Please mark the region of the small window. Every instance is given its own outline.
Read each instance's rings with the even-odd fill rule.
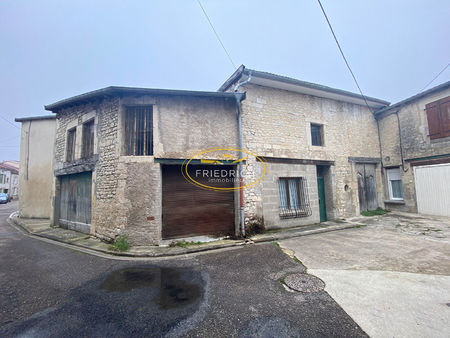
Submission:
[[[153,113],[153,106],[138,106],[136,107],[127,107],[125,115],[125,146],[124,144],[125,151],[125,155],[138,156],[146,156],[153,155]]]
[[[323,146],[323,125],[317,124],[311,124],[311,141],[313,146]]]
[[[294,178],[279,178],[280,204],[280,218],[289,218],[306,217],[311,216],[312,212],[310,207],[307,186],[307,182],[305,178],[301,177]]]
[[[75,156],[76,136],[76,128],[71,128],[73,129],[68,130],[67,141],[66,160],[67,162],[71,162],[75,160]]]
[[[82,156],[83,158],[87,158],[91,157],[94,153],[94,120],[91,120],[83,124],[83,134],[82,139],[83,137],[82,146]]]
[[[389,190],[389,198],[392,200],[403,200],[402,184],[400,168],[393,168],[391,169],[387,169],[388,188]]]

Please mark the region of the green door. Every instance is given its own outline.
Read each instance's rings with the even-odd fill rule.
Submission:
[[[322,177],[317,177],[318,187],[319,206],[320,216],[320,222],[323,222],[327,221],[326,208],[325,197],[324,178]]]

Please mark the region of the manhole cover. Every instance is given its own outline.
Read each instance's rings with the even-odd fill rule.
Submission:
[[[284,282],[290,289],[301,292],[317,292],[323,290],[325,285],[323,281],[316,277],[308,274],[299,273],[297,274],[292,274],[285,277]]]

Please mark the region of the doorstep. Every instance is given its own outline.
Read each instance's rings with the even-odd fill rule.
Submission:
[[[56,227],[51,227],[49,219],[34,219],[18,218],[17,213],[10,216],[9,220],[24,232],[30,235],[47,239],[53,241],[67,244],[87,250],[91,250],[114,256],[137,257],[159,257],[176,256],[205,251],[236,247],[254,243],[270,242],[278,240],[315,234],[346,229],[361,226],[357,223],[339,222],[326,222],[312,225],[280,229],[270,230],[263,234],[259,234],[244,240],[222,239],[184,246],[131,246],[129,250],[125,252],[120,252],[109,250],[110,245],[92,236],[72,230]]]

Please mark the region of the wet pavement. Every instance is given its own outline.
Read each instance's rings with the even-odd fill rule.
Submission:
[[[106,259],[55,245],[23,235],[6,223],[5,218],[13,211],[14,205],[0,206],[0,319],[0,336],[54,337],[157,336],[227,337],[231,336],[262,337],[312,337],[325,336],[360,337],[367,336],[325,291],[307,293],[287,291],[280,280],[287,275],[304,272],[304,267],[286,255],[273,243],[252,245],[191,256],[168,259]]]

